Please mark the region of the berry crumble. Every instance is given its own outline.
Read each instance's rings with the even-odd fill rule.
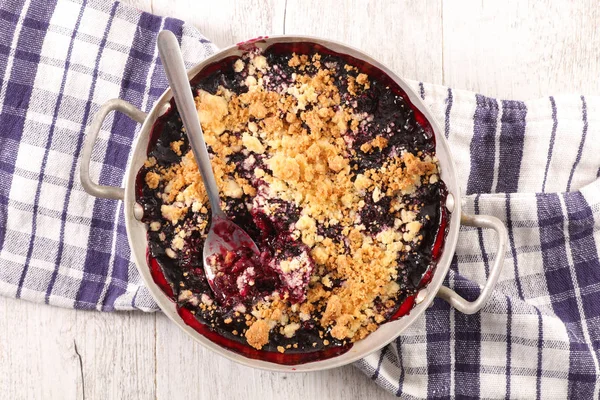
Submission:
[[[267,353],[275,354],[274,361],[282,363],[303,362],[335,356],[376,330],[378,326],[409,311],[418,290],[428,283],[445,235],[445,187],[440,178],[432,128],[392,79],[371,66],[316,45],[292,48],[281,43],[263,51],[255,48],[208,68],[191,83],[225,214],[249,233],[259,248],[259,255],[246,248],[219,256],[216,283],[226,296],[214,296],[203,272],[202,249],[211,220],[208,199],[175,104],[155,124],[145,163],[138,176],[138,202],[143,206],[149,246],[148,256],[157,273],[169,286],[163,289],[172,297],[190,325],[223,339],[218,343],[255,358],[265,358]]]

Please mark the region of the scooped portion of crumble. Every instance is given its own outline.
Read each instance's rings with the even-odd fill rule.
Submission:
[[[402,301],[419,291],[423,274],[435,265],[431,250],[438,232],[445,187],[440,179],[433,134],[416,121],[413,110],[397,89],[333,54],[298,54],[255,50],[248,52],[199,80],[193,87],[198,112],[226,214],[247,231],[260,248],[260,255],[242,251],[225,255],[217,261],[221,269],[217,284],[226,289],[226,299],[216,298],[208,286],[203,270],[202,249],[210,221],[210,209],[205,189],[176,109],[170,111],[156,129],[156,141],[141,172],[143,178],[139,202],[144,206],[150,253],[159,263],[180,307],[189,309],[199,321],[225,337],[266,351],[311,352],[334,346],[342,346],[366,337],[394,315]]]

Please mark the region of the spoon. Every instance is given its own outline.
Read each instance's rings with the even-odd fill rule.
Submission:
[[[158,50],[184,126],[206,190],[212,212],[212,220],[203,250],[203,261],[205,274],[212,291],[223,298],[223,290],[220,289],[215,281],[215,277],[218,272],[218,267],[215,262],[220,256],[224,256],[229,252],[236,252],[242,249],[250,248],[255,254],[259,254],[259,250],[254,242],[243,229],[228,218],[221,208],[218,188],[215,179],[195,104],[178,41],[173,33],[167,30],[162,30],[158,36]]]

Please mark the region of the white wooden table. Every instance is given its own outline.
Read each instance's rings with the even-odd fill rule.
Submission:
[[[156,14],[174,16],[192,23],[220,47],[264,34],[300,33],[325,37],[345,42],[366,51],[390,66],[401,76],[476,91],[490,96],[524,99],[566,92],[600,95],[600,34],[596,28],[600,23],[600,11],[595,0],[559,2],[533,0],[487,1],[411,0],[368,1],[306,0],[258,0],[251,2],[235,0],[124,0],[137,7]],[[305,399],[392,398],[352,366],[314,374],[274,374],[243,367],[210,353],[192,341],[160,314],[88,312],[60,309],[0,297],[0,399],[240,399]]]

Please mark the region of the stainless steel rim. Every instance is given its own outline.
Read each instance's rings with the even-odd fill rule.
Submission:
[[[128,103],[118,99],[107,102],[97,114],[88,131],[83,153],[81,167],[82,182],[86,191],[94,196],[125,200],[125,216],[129,242],[139,271],[155,300],[166,315],[185,331],[205,346],[234,361],[248,366],[273,371],[300,372],[321,370],[341,366],[355,361],[383,347],[400,335],[402,331],[412,324],[434,299],[437,294],[447,301],[458,310],[465,313],[477,312],[485,303],[491,294],[499,275],[506,246],[506,229],[502,223],[494,217],[462,215],[463,224],[494,229],[498,234],[498,247],[489,278],[479,298],[473,302],[468,302],[450,289],[442,286],[442,282],[449,269],[451,257],[455,250],[460,222],[456,216],[461,214],[460,191],[457,184],[455,169],[449,147],[440,128],[426,106],[405,81],[388,68],[364,52],[334,41],[315,37],[282,35],[259,39],[269,44],[281,42],[312,42],[342,53],[358,58],[371,64],[385,72],[404,89],[410,100],[426,117],[434,130],[438,149],[443,149],[444,162],[440,161],[444,180],[452,183],[451,199],[453,212],[443,253],[431,283],[422,291],[426,294],[420,297],[421,302],[406,316],[396,321],[385,324],[364,340],[356,343],[355,347],[362,342],[373,341],[378,331],[392,329],[394,330],[380,339],[366,350],[346,353],[331,359],[293,366],[285,366],[259,360],[250,359],[218,346],[201,335],[185,324],[174,310],[174,303],[164,295],[151,278],[145,258],[146,239],[140,228],[140,222],[136,219],[135,180],[138,168],[134,166],[141,151],[145,159],[147,141],[149,133],[156,118],[168,109],[168,102],[171,97],[171,90],[167,89],[147,116]],[[103,119],[112,109],[123,112],[143,125],[132,147],[133,151],[130,164],[128,168],[125,189],[99,186],[89,178],[89,166],[92,149]],[[224,49],[191,68],[188,72],[190,79],[197,75],[204,67],[238,51],[238,46],[234,45]]]

